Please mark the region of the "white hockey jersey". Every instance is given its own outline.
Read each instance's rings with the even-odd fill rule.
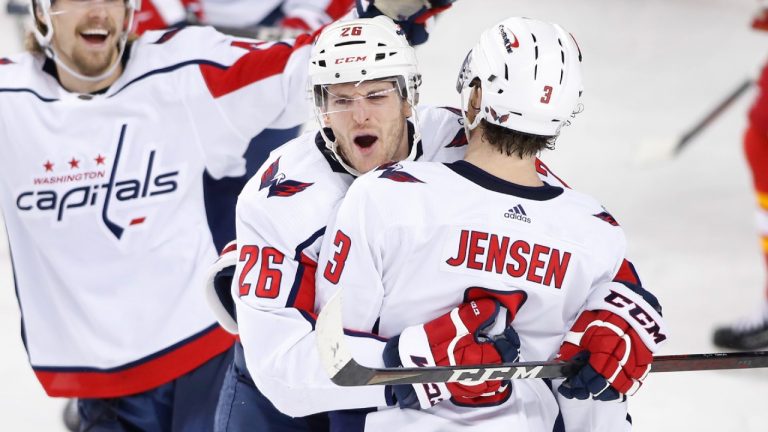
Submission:
[[[568,329],[584,307],[599,308],[607,290],[616,290],[643,305],[641,297],[614,280],[626,267],[624,233],[612,217],[592,198],[567,188],[546,184],[541,187],[524,187],[501,180],[462,160],[451,164],[402,162],[383,166],[359,178],[349,189],[340,207],[333,228],[329,226],[317,269],[317,302],[322,305],[338,288],[343,289],[343,328],[373,338],[398,336],[404,328],[432,320],[463,302],[465,291],[472,286],[519,295],[522,304],[511,323],[520,336],[522,360],[549,360],[555,356]],[[631,429],[624,402],[565,401],[547,380],[512,380],[512,397],[497,406],[469,408],[446,400],[427,410],[402,410],[395,407],[380,409],[365,416],[365,431],[419,430],[464,431],[524,430],[529,431],[575,430],[617,432]],[[352,351],[360,363],[383,368],[380,351],[374,356],[353,343]]]
[[[382,387],[340,389],[330,381],[319,360],[313,331],[315,320],[315,269],[326,226],[354,178],[329,154],[318,132],[314,131],[303,135],[277,149],[245,187],[239,198],[237,208],[237,237],[239,260],[233,282],[233,295],[236,304],[238,325],[249,371],[258,388],[282,411],[294,417],[331,409],[378,406],[386,404]],[[422,137],[417,152],[417,160],[454,161],[463,157],[466,140],[457,112],[448,109],[419,107],[418,115]],[[381,341],[365,338],[353,338],[353,343],[378,345]],[[363,350],[380,356],[382,347]]]
[[[148,33],[131,45],[124,73],[105,93],[92,95],[68,93],[50,73],[44,72],[44,58],[27,53],[0,60],[0,201],[8,233],[26,346],[32,367],[49,396],[114,397],[148,390],[186,373],[230,347],[234,339],[217,326],[200,290],[206,268],[216,255],[207,224],[202,191],[202,177],[205,170],[215,177],[244,175],[245,166],[242,156],[250,139],[264,129],[293,127],[309,119],[306,89],[310,36],[300,38],[294,43],[267,43],[231,38],[204,26]]]

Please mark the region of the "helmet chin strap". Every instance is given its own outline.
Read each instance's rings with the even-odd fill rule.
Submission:
[[[340,152],[337,140],[332,140],[327,135],[321,121],[322,115],[319,108],[315,107],[315,112],[318,120],[321,124],[320,131],[322,137],[325,143],[327,149],[331,151],[337,161],[347,172],[356,177],[358,177],[364,174],[356,169],[346,162]],[[419,129],[418,115],[414,104],[409,101],[408,102],[411,108],[414,129],[413,142],[408,155],[404,160],[409,161],[414,161],[418,152],[418,147],[421,137]],[[409,121],[406,118],[406,123]]]
[[[43,11],[43,20],[46,26],[47,30],[46,34],[42,34],[38,29],[36,25],[33,28],[34,36],[48,58],[52,60],[69,74],[82,81],[89,82],[99,82],[111,76],[120,64],[126,47],[129,34],[132,31],[136,10],[134,6],[127,10],[126,21],[123,32],[118,43],[119,47],[117,56],[111,65],[102,73],[96,76],[90,76],[82,74],[76,71],[57,55],[52,42],[54,29],[51,17],[52,13],[48,10]],[[33,18],[36,13],[33,2],[30,2],[30,13]]]
[[[469,109],[474,107],[469,106],[471,101],[467,100],[465,105],[465,93],[468,89],[471,93],[471,87],[466,87],[460,92],[461,104],[462,109],[461,110],[463,121],[463,127],[468,143],[470,139],[470,135],[471,131],[477,127],[484,116],[482,109],[478,109],[478,111],[471,123],[468,120],[467,114]]]
[[[80,80],[88,82],[99,82],[111,76],[117,68],[121,61],[125,48],[127,40],[127,37],[121,37],[119,44],[118,54],[110,66],[106,71],[96,76],[90,76],[84,75],[76,71],[57,55],[54,48],[50,44],[44,48],[45,55],[52,60],[69,74]]]

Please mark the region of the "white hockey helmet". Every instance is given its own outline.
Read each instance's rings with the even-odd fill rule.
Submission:
[[[462,98],[463,113],[467,112],[468,97],[473,79],[479,79],[482,90],[482,99],[479,113],[470,125],[465,117],[465,128],[467,132],[477,126],[482,118],[493,124],[517,131],[540,136],[556,136],[560,129],[577,110],[582,90],[581,52],[574,38],[559,25],[528,18],[513,17],[496,24],[482,34],[478,43],[468,54],[460,71],[456,87]]]
[[[364,18],[331,24],[324,29],[316,40],[311,53],[309,69],[309,76],[316,114],[322,127],[323,110],[326,104],[327,86],[345,83],[358,83],[371,80],[392,79],[397,86],[400,96],[413,107],[418,103],[418,88],[421,83],[421,76],[418,71],[415,51],[409,44],[401,28],[389,18],[383,15],[372,18]],[[347,165],[338,154],[335,141],[330,140],[321,128],[321,132],[328,148],[334,153],[341,164],[352,174],[360,175],[355,169]],[[415,158],[419,131],[415,108],[412,115],[415,128],[414,144],[407,160]]]
[[[90,81],[98,81],[111,74],[119,63],[129,36],[133,29],[135,13],[141,8],[141,0],[123,0],[126,8],[126,19],[124,25],[123,32],[119,40],[119,54],[117,59],[113,65],[104,73],[98,76],[94,77],[83,76],[72,69],[57,57],[51,45],[51,41],[54,33],[54,29],[51,17],[55,12],[52,13],[51,8],[55,0],[31,0],[29,4],[30,15],[33,22],[32,29],[34,37],[47,56],[55,61],[71,74],[83,80]],[[36,12],[37,10],[42,17],[42,22],[39,22]],[[39,23],[44,26],[45,34],[41,29]],[[90,0],[93,1],[108,1],[106,0]]]

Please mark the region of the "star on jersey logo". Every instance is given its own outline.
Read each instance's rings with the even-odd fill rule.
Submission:
[[[79,163],[81,162],[73,157],[72,158],[69,162],[68,162],[70,166],[70,169],[75,169],[79,168]]]
[[[54,164],[48,160],[47,160],[43,166],[44,167],[46,172],[52,172],[53,170]]]
[[[105,157],[99,154],[98,154],[96,158],[93,159],[95,160],[97,165],[104,165],[105,163]]]
[[[409,183],[425,183],[412,175],[402,170],[402,165],[395,162],[390,162],[376,168],[376,171],[383,171],[379,177],[380,178],[385,178],[396,182]]]
[[[284,174],[279,172],[279,165],[280,157],[267,168],[267,170],[261,175],[259,191],[268,187],[269,189],[267,197],[277,196],[280,197],[289,197],[294,195],[303,191],[313,184],[294,180],[286,179]]]

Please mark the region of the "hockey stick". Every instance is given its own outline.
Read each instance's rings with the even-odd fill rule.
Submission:
[[[688,144],[694,139],[719,117],[754,84],[754,79],[748,78],[743,81],[734,89],[700,120],[679,137],[674,139],[666,139],[649,141],[640,146],[637,156],[638,160],[643,161],[655,161],[677,157]]]
[[[341,289],[329,301],[322,310],[316,322],[316,331],[319,354],[324,367],[334,383],[341,386],[349,386],[446,382],[461,382],[467,384],[475,384],[482,381],[533,378],[565,378],[574,372],[581,365],[557,361],[506,363],[494,365],[476,365],[441,367],[405,368],[372,368],[361,365],[355,360],[346,345],[341,315]],[[692,354],[661,356],[655,356],[651,372],[671,372],[728,369],[742,369],[768,367],[768,351],[756,352]]]

